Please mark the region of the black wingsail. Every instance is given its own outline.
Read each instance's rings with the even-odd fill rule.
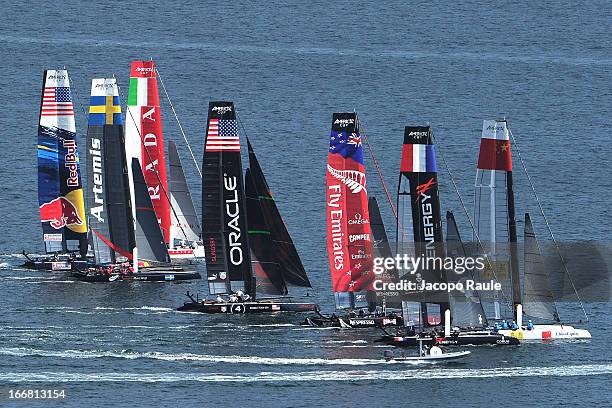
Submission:
[[[250,142],[247,137],[250,171],[255,193],[258,197],[262,214],[266,224],[270,232],[270,236],[275,245],[276,261],[280,266],[284,281],[289,285],[304,287],[312,287],[296,248],[288,231],[277,206],[260,165]],[[250,216],[247,217],[251,220]]]
[[[431,130],[429,126],[421,126],[415,127],[407,126],[405,129],[398,189],[398,243],[404,243],[410,227],[413,231],[414,255],[424,258],[443,258],[443,238],[435,154]],[[422,323],[433,325],[440,322],[434,317],[427,314],[439,314],[441,319],[444,311],[448,306],[448,294],[428,292],[408,296],[408,301],[421,303],[420,314],[414,318],[422,318]],[[417,282],[419,277],[429,283],[440,283],[445,282],[445,275],[442,269],[434,266],[427,268],[423,268],[416,272]],[[412,309],[415,305],[404,305]],[[407,249],[405,245],[402,252],[406,253]]]
[[[210,294],[228,293],[234,290],[244,289],[254,297],[254,286],[253,282],[247,230],[245,201],[239,138],[237,128],[234,104],[230,102],[209,102],[208,120],[203,162],[202,192],[203,196],[202,233],[205,249]]]
[[[138,258],[144,260],[155,261],[163,263],[170,263],[170,259],[166,245],[155,212],[148,190],[148,187],[143,175],[140,163],[137,158],[132,158],[132,171],[134,187],[135,218],[136,222],[135,237],[138,250]]]
[[[98,263],[116,262],[119,255],[130,260],[135,241],[126,158],[124,144],[124,131],[117,86],[114,78],[92,80],[92,89],[87,137],[88,151],[87,170],[89,194],[87,194],[89,211],[88,215],[95,258]]]
[[[487,327],[487,322],[484,310],[478,292],[466,289],[462,292],[458,291],[451,292],[450,299],[450,307],[453,325],[463,327]],[[446,256],[450,258],[464,258],[468,255],[461,239],[457,225],[454,216],[452,212],[447,211],[446,217],[447,225],[446,248]],[[447,271],[446,277],[448,282],[461,283],[465,289],[467,279],[477,280],[472,271],[466,270],[463,274],[459,274],[454,271]]]
[[[249,243],[251,251],[252,266],[256,280],[256,293],[263,293],[273,295],[286,295],[288,291],[277,259],[278,249],[272,239],[271,232],[266,222],[262,209],[261,201],[257,193],[251,170],[247,168],[245,176],[245,189],[247,208]]]

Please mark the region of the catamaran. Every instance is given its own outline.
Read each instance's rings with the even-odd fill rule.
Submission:
[[[89,193],[88,197],[90,236],[96,266],[80,268],[72,274],[77,279],[90,282],[104,282],[126,280],[169,281],[201,278],[194,268],[186,268],[170,265],[170,258],[153,207],[139,161],[135,157],[128,163],[125,150],[123,119],[117,85],[115,78],[92,79],[92,85],[87,134],[89,151],[87,164]],[[130,179],[128,169],[132,170]]]
[[[517,330],[503,329],[498,333],[524,340],[585,339],[591,338],[591,334],[586,330],[577,328],[561,322],[549,281],[549,273],[545,269],[541,252],[529,214],[525,216],[524,247],[524,286],[521,287],[517,249],[517,238],[512,171],[512,159],[510,137],[511,133],[506,120],[484,120],[483,125],[476,182],[476,198],[475,219],[480,238],[489,240],[489,252],[494,260],[502,263],[503,267],[494,269],[498,272],[495,278],[508,284],[511,288],[510,299],[511,307],[504,308],[516,322]],[[524,314],[541,322],[528,326],[523,324]],[[508,316],[499,313],[501,308],[498,303],[495,309],[497,319]],[[541,214],[545,219],[545,214],[540,206]]]
[[[318,307],[312,303],[289,302],[285,297],[288,285],[310,287],[310,283],[297,252],[278,210],[253,149],[248,140],[249,165],[244,180],[240,151],[240,141],[234,104],[230,102],[210,102],[209,106],[202,172],[203,211],[202,216],[209,296],[201,300],[188,293],[190,300],[177,309],[183,311],[238,314],[315,311]],[[258,298],[262,293],[275,296]]]
[[[43,77],[43,84],[38,131],[38,197],[46,256],[34,258],[23,253],[27,260],[23,266],[32,269],[60,271],[71,271],[75,266],[84,267],[87,263],[87,221],[85,215],[84,197],[76,139],[76,130],[70,82],[67,70],[45,70]]]
[[[127,103],[125,137],[126,152],[129,162],[133,158],[137,158],[141,164],[141,168],[146,180],[150,197],[170,256],[172,260],[182,260],[204,257],[203,246],[198,233],[200,229],[197,220],[177,150],[172,143],[169,147],[171,184],[169,190],[166,165],[166,157],[155,61],[133,61],[131,65],[130,83]],[[133,170],[129,170],[130,178]]]
[[[447,241],[444,249],[442,222],[438,186],[437,165],[432,132],[429,126],[405,127],[398,191],[398,253],[431,258],[452,257],[465,257],[465,252],[453,214],[447,212]],[[497,333],[487,328],[487,320],[477,293],[452,292],[418,293],[403,293],[402,307],[407,329],[405,334],[386,334],[379,341],[396,346],[416,346],[420,340],[446,345],[515,345],[519,343],[517,339]],[[419,279],[428,282],[455,282],[463,278],[453,271],[440,269],[435,265],[428,268],[422,268],[411,275],[404,275],[399,279]],[[412,242],[404,228],[410,229],[412,225]],[[417,332],[421,330],[430,332],[425,336]]]
[[[362,138],[358,117],[355,112],[333,113],[326,175],[327,245],[332,284],[336,309],[346,313],[339,315],[333,314],[329,316],[308,316],[302,324],[317,327],[361,328],[395,326],[401,325],[401,316],[392,311],[387,311],[385,298],[378,298],[372,286],[375,276],[373,272],[373,255],[384,250],[388,242],[377,203],[374,199],[371,208],[368,200]]]

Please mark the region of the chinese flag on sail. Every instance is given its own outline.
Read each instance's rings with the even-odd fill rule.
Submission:
[[[483,170],[495,170],[512,171],[512,162],[508,129],[505,121],[495,121],[485,120],[483,124],[483,130],[480,145],[480,149],[477,167]]]

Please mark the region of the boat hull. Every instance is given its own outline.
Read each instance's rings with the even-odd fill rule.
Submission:
[[[201,279],[201,275],[194,269],[186,269],[175,266],[159,266],[155,267],[148,267],[142,268],[136,273],[132,272],[124,273],[112,273],[108,274],[95,271],[81,271],[75,272],[71,275],[80,281],[89,282],[122,282],[145,281],[168,282]]]
[[[356,328],[399,327],[403,326],[403,322],[401,316],[359,317],[335,317],[337,318],[316,316],[314,317],[307,317],[302,324],[303,326],[320,327]]]
[[[188,247],[183,248],[179,247],[173,248],[168,250],[169,255],[172,261],[179,261],[197,259],[205,259],[204,245],[199,245],[194,248]]]
[[[460,351],[458,352],[450,352],[436,355],[414,356],[405,356],[401,355],[397,357],[393,356],[385,355],[386,361],[404,361],[427,362],[433,362],[454,361],[461,360],[466,358],[470,356],[471,352],[469,351]]]
[[[54,271],[61,272],[81,270],[92,265],[92,259],[90,258],[84,259],[72,253],[49,254],[32,258],[24,251],[22,253],[25,258],[25,262],[20,267],[35,270]]]
[[[438,337],[428,336],[422,339],[423,344],[434,344],[449,346],[479,346],[483,345],[504,346],[520,345],[520,340],[514,337],[496,333],[483,331],[484,332],[472,332],[464,333],[454,336]],[[418,346],[419,341],[417,336],[397,336],[387,335],[376,341],[398,347],[409,347]]]
[[[292,303],[264,301],[240,302],[195,302],[187,302],[182,306],[177,309],[178,311],[189,312],[197,312],[211,314],[262,314],[282,312],[313,312],[318,309],[317,305],[310,303]]]
[[[527,330],[526,328],[514,330],[499,330],[499,333],[524,341],[538,341],[559,340],[582,339],[590,339],[591,335],[588,330],[575,328],[573,326],[557,324],[551,325],[542,325],[536,324],[532,330]]]
[[[88,261],[82,260],[54,260],[36,259],[31,260],[26,260],[22,265],[23,269],[24,268],[35,270],[47,271],[60,272],[75,271],[83,269],[88,267]]]

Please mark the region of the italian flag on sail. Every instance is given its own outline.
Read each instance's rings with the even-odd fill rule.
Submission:
[[[126,155],[130,164],[132,158],[137,158],[140,162],[152,203],[166,243],[169,243],[171,222],[164,141],[155,66],[154,61],[134,61],[132,64],[126,116],[125,138]],[[132,173],[130,168],[130,180],[132,180]]]

